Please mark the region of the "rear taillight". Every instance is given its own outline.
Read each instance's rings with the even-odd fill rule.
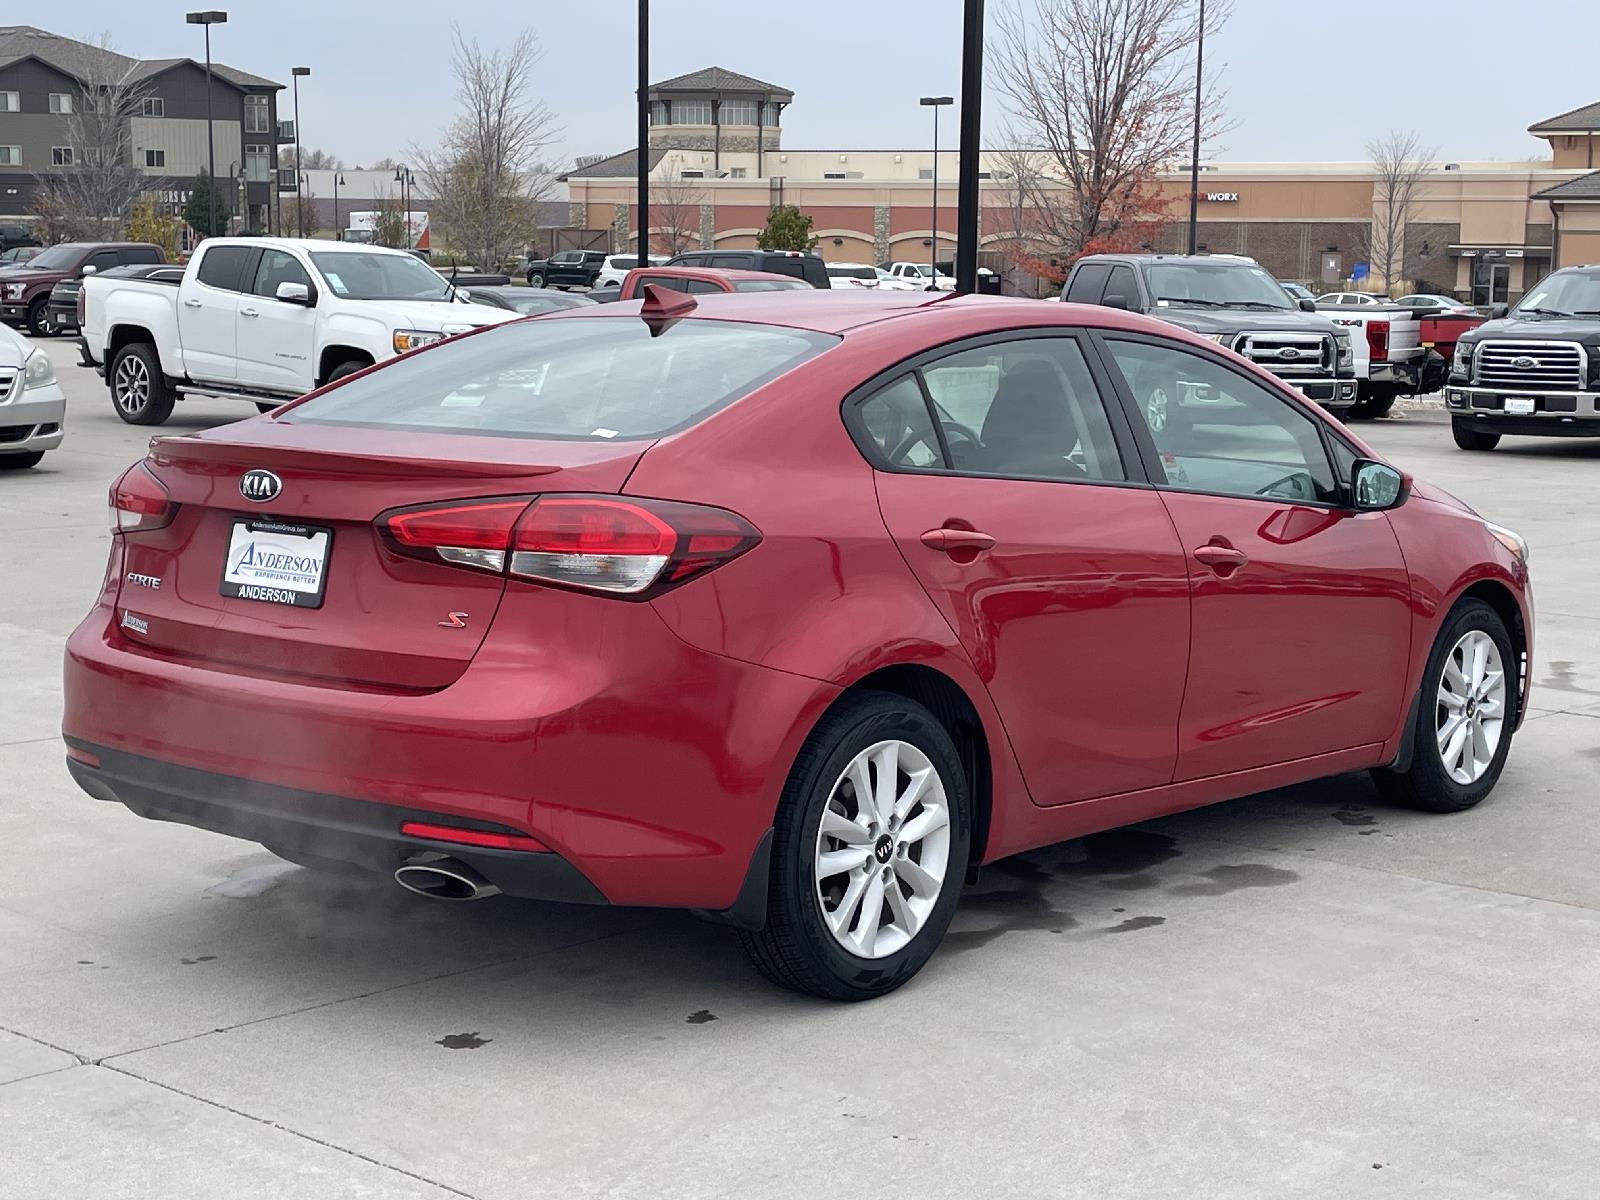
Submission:
[[[1370,361],[1377,362],[1387,361],[1388,356],[1390,325],[1387,320],[1371,320],[1366,323],[1366,332]]]
[[[141,532],[159,529],[171,523],[177,509],[164,486],[141,462],[133,466],[112,485],[109,495],[113,532]]]
[[[741,555],[760,541],[759,532],[741,517],[723,509],[669,501],[589,495],[553,495],[541,497],[495,498],[398,510],[378,517],[378,527],[391,549],[408,556],[551,585],[635,598],[648,598],[705,573]]]
[[[86,311],[86,290],[80,286],[76,299],[75,306],[76,315],[79,327],[82,328],[84,323]]]

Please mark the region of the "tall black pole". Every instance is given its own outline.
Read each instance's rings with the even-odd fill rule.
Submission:
[[[208,156],[209,185],[211,190],[210,209],[208,216],[208,235],[214,234],[215,216],[215,202],[218,184],[215,169],[215,155],[213,119],[212,75],[209,36],[209,22],[203,26],[205,35]]]
[[[938,192],[938,149],[939,105],[934,105],[933,110],[934,117],[933,140],[932,200],[931,209],[930,290],[937,286]]]
[[[1198,188],[1202,103],[1203,58],[1205,15],[1205,0],[1200,0],[1199,13],[1194,112],[1194,124],[1191,171],[1191,189],[1188,243],[1188,254],[1195,255],[1198,251]]]
[[[956,289],[964,293],[975,293],[977,285],[977,257],[979,233],[979,178],[981,143],[981,111],[983,60],[984,0],[965,0],[959,152],[957,241],[955,255]]]
[[[649,78],[648,54],[649,44],[649,11],[648,0],[638,0],[638,11],[637,154],[637,265],[642,268],[648,266],[649,176],[649,104],[648,100]]]
[[[304,177],[301,171],[300,136],[300,120],[298,110],[298,71],[292,76],[295,129],[295,167],[298,189]],[[295,210],[296,218],[296,237],[304,238],[303,223],[303,197],[297,189]]]

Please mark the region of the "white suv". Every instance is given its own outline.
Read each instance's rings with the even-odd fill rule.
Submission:
[[[619,288],[629,271],[638,266],[638,255],[634,253],[609,255],[606,259],[592,286],[595,291],[604,288]],[[657,266],[663,264],[668,256],[656,255],[648,255],[648,263]]]

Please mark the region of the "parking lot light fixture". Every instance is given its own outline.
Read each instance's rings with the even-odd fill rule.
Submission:
[[[298,105],[298,79],[303,76],[308,76],[312,73],[310,67],[292,67],[291,71],[293,86],[293,99],[295,130],[295,168],[297,180],[302,180],[300,146],[301,141]],[[304,238],[303,217],[303,196],[296,195],[296,236]]]
[[[937,288],[937,241],[938,201],[938,146],[939,108],[953,104],[953,96],[925,96],[918,101],[921,106],[932,107],[934,116],[933,137],[932,198],[931,213],[930,268],[935,278],[930,279],[929,290]]]
[[[209,29],[212,24],[226,23],[228,16],[224,10],[207,10],[186,13],[186,23],[204,25],[205,42],[206,111],[208,150],[208,169],[213,189],[216,185],[211,59]]]

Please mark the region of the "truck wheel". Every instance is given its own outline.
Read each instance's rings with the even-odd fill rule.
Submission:
[[[175,401],[175,395],[167,383],[154,347],[146,343],[135,343],[123,347],[113,358],[110,369],[110,384],[113,402],[118,415],[124,422],[135,425],[160,425],[170,417]]]
[[[33,302],[27,311],[26,322],[29,332],[33,335],[39,337],[51,336],[58,332],[58,328],[48,312],[47,298],[41,297]]]
[[[324,385],[330,384],[364,369],[371,364],[366,362],[352,359],[341,362],[332,369],[323,381]]]
[[[1361,383],[1358,387],[1358,399],[1347,414],[1350,420],[1374,419],[1383,417],[1391,410],[1398,396],[1398,388],[1392,385]]]
[[[1496,447],[1501,438],[1500,434],[1481,430],[1474,427],[1472,423],[1459,418],[1452,418],[1452,432],[1455,443],[1459,448],[1469,451],[1491,451]]]
[[[542,288],[546,287],[545,276],[542,272],[534,271],[530,271],[527,276],[528,286],[536,288]]]

